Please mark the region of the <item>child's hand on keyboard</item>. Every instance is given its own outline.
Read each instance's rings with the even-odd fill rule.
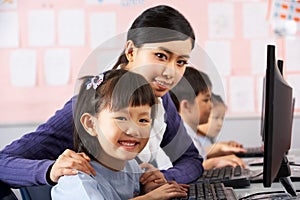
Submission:
[[[142,196],[136,197],[135,200],[141,200],[145,199],[150,200],[166,200],[174,198],[183,198],[187,196],[188,189],[188,185],[184,184],[178,184],[174,181],[172,181],[162,185],[154,190],[151,191]]]
[[[243,145],[235,141],[228,141],[226,142],[223,143],[230,145],[229,146],[243,148]]]
[[[207,158],[209,158],[221,156],[228,155],[241,152],[246,152],[246,149],[245,149],[241,147],[235,147],[223,142],[220,142],[216,143],[207,148]]]
[[[215,168],[220,168],[228,166],[234,166],[232,167],[240,166],[244,168],[246,168],[246,165],[243,160],[236,156],[232,154],[232,155],[221,156],[219,157],[215,157],[204,160],[203,165],[204,169],[207,170]]]

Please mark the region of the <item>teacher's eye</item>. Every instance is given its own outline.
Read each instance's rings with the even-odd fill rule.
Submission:
[[[155,53],[156,56],[160,59],[167,60],[168,58],[165,54],[161,53]]]

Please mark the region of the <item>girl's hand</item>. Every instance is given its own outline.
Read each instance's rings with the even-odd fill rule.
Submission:
[[[174,198],[182,198],[187,197],[188,185],[184,184],[178,184],[174,181],[168,183],[166,183],[162,185],[154,190],[140,197],[143,197],[140,199],[155,200],[166,200]]]
[[[156,168],[152,165],[148,163],[143,163],[139,165],[141,166],[140,167],[147,170],[142,174],[142,176],[140,178],[140,182],[144,185],[148,183],[153,182],[159,185],[166,183],[167,181],[162,173]]]
[[[66,175],[74,175],[78,173],[78,170],[86,173],[96,175],[96,173],[92,166],[90,164],[90,158],[84,153],[77,153],[71,150],[67,149],[60,155],[53,165],[50,171],[50,177],[49,177],[52,182],[56,183],[61,176]]]

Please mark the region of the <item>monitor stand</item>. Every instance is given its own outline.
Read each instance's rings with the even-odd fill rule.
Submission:
[[[287,192],[292,196],[297,196],[296,191],[290,178],[291,172],[289,163],[287,158],[285,154],[284,156],[281,165],[281,166],[277,175],[277,177],[281,183],[284,187]]]

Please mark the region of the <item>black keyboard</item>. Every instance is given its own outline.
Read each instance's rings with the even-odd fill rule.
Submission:
[[[202,183],[190,184],[189,187],[188,196],[185,198],[177,198],[176,200],[224,200],[237,200],[237,198],[232,188],[228,188],[224,187],[224,184],[220,183],[209,183],[205,182],[207,183]]]
[[[248,151],[244,153],[240,153],[242,152],[239,153],[234,154],[239,157],[263,157],[264,154],[263,147],[259,146],[261,147],[254,147],[244,148]]]
[[[245,169],[239,166],[236,167],[228,166],[223,168],[218,168],[209,170],[205,170],[203,174],[197,181],[198,182],[208,182],[212,183],[217,182],[222,182],[227,187],[240,188],[250,186],[250,171],[249,169]]]

